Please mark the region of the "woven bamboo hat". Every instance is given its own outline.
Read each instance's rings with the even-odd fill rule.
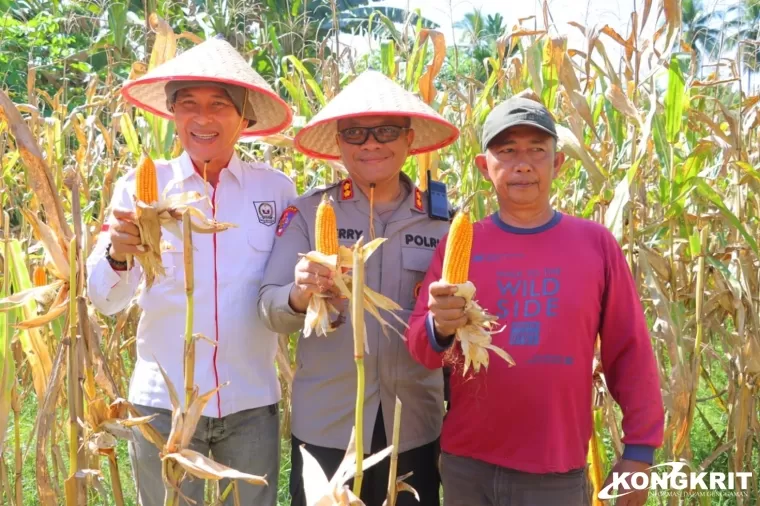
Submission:
[[[351,117],[374,116],[403,116],[411,118],[411,127],[415,133],[414,140],[409,154],[418,154],[440,149],[454,142],[459,137],[459,130],[416,96],[399,86],[380,72],[370,70],[361,74],[318,113],[296,136],[294,140],[296,149],[311,157],[335,160],[341,158],[336,138],[338,120]]]
[[[248,100],[256,115],[256,124],[241,131],[242,136],[260,136],[273,134],[281,131],[288,127],[292,120],[292,110],[273,90],[269,85],[245,60],[229,43],[222,39],[213,38],[201,43],[158,66],[140,78],[125,83],[121,91],[126,100],[138,107],[167,119],[173,119],[173,114],[167,108],[167,101],[165,86],[168,81],[187,80],[225,83],[249,89]]]

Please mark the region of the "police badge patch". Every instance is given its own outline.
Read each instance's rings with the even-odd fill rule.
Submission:
[[[273,226],[276,222],[276,205],[275,201],[254,201],[253,203],[260,223],[267,226]]]

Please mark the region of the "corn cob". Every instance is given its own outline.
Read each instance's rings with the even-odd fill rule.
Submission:
[[[515,365],[513,359],[503,350],[492,344],[491,334],[501,332],[493,329],[498,320],[479,305],[474,299],[476,289],[473,283],[469,281],[469,268],[473,239],[473,226],[467,213],[460,211],[454,219],[451,226],[446,245],[442,273],[442,282],[456,286],[455,295],[465,299],[465,306],[464,311],[467,318],[467,323],[456,331],[456,339],[460,344],[462,353],[464,357],[464,375],[472,367],[476,374],[482,366],[487,368],[489,363],[488,350],[492,351],[511,365]]]
[[[158,201],[158,184],[155,164],[149,156],[145,156],[138,168],[136,172],[136,198],[147,204],[152,205]]]
[[[336,216],[333,208],[326,196],[320,203],[317,209],[315,226],[316,248],[317,251],[326,255],[336,255],[339,249],[337,223]]]
[[[473,239],[473,227],[467,213],[463,212],[459,212],[454,219],[452,223],[446,244],[443,267],[442,280],[446,283],[456,285],[464,283],[468,280],[470,259]]]
[[[39,265],[34,268],[33,274],[33,282],[35,287],[45,286],[47,283],[47,276],[45,270],[42,266]]]
[[[235,225],[219,222],[205,217],[202,211],[192,205],[204,199],[198,192],[187,192],[168,195],[160,195],[158,189],[157,171],[154,161],[145,153],[135,173],[135,189],[134,194],[136,219],[135,223],[139,230],[141,253],[137,254],[144,272],[146,287],[151,288],[157,276],[166,275],[161,256],[162,246],[162,227],[179,240],[184,240],[183,232],[179,225],[185,213],[195,219],[190,222],[191,231],[198,233],[219,233]],[[127,254],[127,263],[131,264],[133,257]]]

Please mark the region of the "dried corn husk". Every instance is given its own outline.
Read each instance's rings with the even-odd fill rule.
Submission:
[[[340,245],[338,255],[327,255],[314,251],[301,255],[312,261],[328,267],[332,272],[338,274],[332,277],[342,296],[350,301],[352,292],[352,278],[351,273],[353,262],[353,251],[355,246],[351,248]],[[324,335],[338,327],[330,321],[330,315],[341,313],[327,300],[332,296],[320,295],[313,296],[308,307],[303,332],[306,338],[315,330],[318,335]],[[403,338],[403,334],[399,332],[380,315],[379,309],[387,311],[406,328],[407,323],[392,312],[402,309],[396,302],[366,286],[364,286],[364,305],[366,310],[380,322],[384,333],[387,337],[386,328],[390,328]],[[378,238],[362,246],[362,258],[365,263],[375,250],[379,248],[386,239]]]
[[[150,205],[135,198],[136,206],[136,224],[140,232],[141,244],[146,251],[137,256],[145,274],[146,287],[151,287],[157,276],[165,276],[165,272],[161,258],[162,227],[179,239],[183,237],[181,228],[179,224],[184,213],[188,213],[196,220],[191,221],[191,229],[197,233],[218,233],[235,226],[234,224],[219,222],[208,218],[198,209],[192,205],[208,198],[197,192],[187,192],[162,197],[157,204]]]
[[[267,485],[266,477],[257,476],[241,472],[220,464],[201,454],[189,448],[193,436],[206,404],[227,382],[204,394],[199,396],[196,388],[187,409],[183,412],[176,389],[163,368],[158,364],[161,373],[167,385],[172,406],[172,423],[170,433],[164,444],[159,447],[159,455],[163,463],[163,477],[170,487],[179,490],[184,473],[188,474],[200,479],[218,481],[223,479],[242,480],[255,485]]]
[[[469,281],[456,285],[457,289],[455,295],[464,298],[466,302],[465,311],[468,321],[465,326],[457,330],[455,339],[460,343],[465,362],[463,374],[466,374],[471,366],[477,374],[482,366],[487,369],[489,364],[488,350],[492,351],[513,366],[516,364],[509,354],[500,348],[492,344],[491,335],[502,331],[503,327],[498,330],[493,330],[498,318],[487,313],[474,299],[476,288],[472,282]]]
[[[346,483],[354,477],[356,470],[355,430],[352,429],[349,445],[343,460],[331,480],[329,480],[316,459],[303,446],[299,447],[303,458],[303,480],[307,506],[364,506],[366,505],[353,493]],[[394,447],[390,446],[362,461],[362,469],[365,471],[388,456]]]

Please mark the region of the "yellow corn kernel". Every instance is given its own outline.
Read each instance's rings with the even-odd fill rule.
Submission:
[[[136,196],[138,200],[150,205],[158,202],[158,185],[155,165],[150,157],[145,156],[138,168],[136,172]]]
[[[454,218],[451,226],[446,244],[442,275],[442,279],[445,283],[452,284],[461,284],[468,281],[470,259],[473,239],[473,226],[467,213],[460,211]]]
[[[318,252],[328,255],[334,255],[338,253],[339,249],[337,222],[334,210],[328,199],[324,197],[317,208],[315,227],[316,248]]]
[[[37,265],[33,272],[33,282],[35,287],[45,286],[47,283],[47,277],[44,267]]]

